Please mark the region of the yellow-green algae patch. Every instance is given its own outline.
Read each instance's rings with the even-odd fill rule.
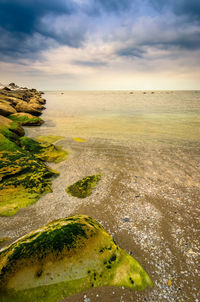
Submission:
[[[53,144],[45,142],[40,142],[30,138],[24,136],[20,138],[20,143],[23,149],[28,151],[35,155],[34,156],[43,161],[50,162],[54,162],[58,163],[66,159],[68,152],[62,149],[62,147],[53,145]]]
[[[0,238],[0,245],[6,241],[9,240],[9,237],[3,237],[5,238]]]
[[[52,177],[57,175],[58,173],[50,169],[46,164],[41,161],[28,151],[24,150],[20,147],[20,138],[16,143],[10,140],[2,134],[0,132],[0,215],[6,216],[10,216],[15,214],[21,208],[32,204],[36,202],[42,194],[46,193],[51,192],[51,182]]]
[[[34,139],[40,142],[45,143],[54,143],[59,140],[64,139],[64,138],[63,136],[49,135],[47,136],[40,136],[34,137]]]
[[[77,137],[73,137],[72,139],[77,142],[86,142],[87,140],[83,138]]]
[[[92,191],[95,187],[97,183],[98,183],[102,176],[102,174],[98,174],[96,175],[88,176],[82,179],[67,187],[66,192],[71,195],[75,197],[81,198],[85,198],[91,195]]]
[[[154,286],[148,275],[138,262],[118,246],[111,237],[98,222],[88,216],[80,215],[56,220],[44,227],[28,234],[6,248],[0,251],[0,294],[2,302],[34,302],[38,301],[43,302],[56,302],[78,292],[94,287],[105,286],[123,286],[131,289],[142,290],[149,286]]]

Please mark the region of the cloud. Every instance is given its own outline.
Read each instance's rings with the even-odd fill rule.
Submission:
[[[151,0],[102,0],[0,0],[0,34],[1,38],[0,51],[1,64],[7,62],[3,66],[17,66],[21,65],[20,72],[35,77],[40,75],[61,77],[61,75],[74,79],[85,76],[90,78],[98,75],[106,79],[106,74],[115,77],[116,75],[145,73],[152,74],[163,69],[168,73],[172,70],[185,73],[191,68],[199,68],[200,42],[200,28],[199,24],[200,6],[199,1],[192,0],[188,1],[184,0],[171,1]]]
[[[167,0],[149,0],[152,5],[158,10],[166,10],[174,12],[176,15],[183,16],[187,16],[190,20],[194,21],[193,22],[197,20],[200,21],[200,4],[199,0],[176,0],[178,1],[171,0],[165,1]]]

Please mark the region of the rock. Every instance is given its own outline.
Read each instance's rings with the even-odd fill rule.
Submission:
[[[0,133],[0,216],[10,216],[15,214],[22,208],[32,204],[36,202],[42,194],[47,193],[52,191],[51,188],[52,177],[58,175],[58,173],[49,168],[46,164],[41,161],[28,151],[24,150],[20,147],[20,141],[18,138],[18,144],[17,144],[9,139],[4,135]]]
[[[11,114],[16,113],[16,111],[9,103],[9,102],[1,100],[0,101],[0,115],[7,116],[9,116]]]
[[[100,174],[98,175],[96,175],[88,176],[67,187],[66,192],[71,195],[75,197],[81,198],[85,198],[91,195],[92,191],[101,178],[102,175]]]
[[[66,159],[68,152],[64,150],[59,146],[56,146],[50,143],[40,142],[37,141],[28,137],[24,136],[25,137],[20,138],[20,144],[22,148],[22,149],[26,150],[30,152],[37,158],[43,161],[48,162],[54,162],[58,163]]]
[[[34,108],[38,110],[43,110],[44,108],[45,107],[41,105],[43,104],[38,103],[40,102],[35,98],[31,98],[29,102],[30,105]]]
[[[24,113],[20,112],[18,113],[16,113],[9,116],[9,120],[10,119],[17,122],[22,125],[25,126],[39,126],[45,122],[41,119],[42,118],[36,117],[28,113]]]
[[[36,108],[30,104],[29,104],[24,101],[20,101],[16,106],[16,110],[17,112],[21,112],[30,113],[30,114],[38,116],[41,115],[41,111]]]
[[[78,292],[83,291],[92,287],[107,286],[121,286],[137,290],[143,290],[147,287],[153,285],[151,280],[147,274],[138,262],[119,247],[112,238],[96,220],[84,215],[79,215],[61,219],[52,222],[44,227],[32,232],[0,251],[0,288],[1,302],[25,301],[34,302],[38,301],[43,302],[56,302]]]
[[[14,122],[7,118],[3,116],[0,116],[0,133],[1,133],[9,139],[14,140],[18,140],[18,136],[23,136],[25,134],[24,130],[18,123]]]

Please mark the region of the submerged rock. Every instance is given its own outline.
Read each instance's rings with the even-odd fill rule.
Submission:
[[[59,146],[56,146],[50,143],[43,142],[39,142],[33,139],[23,136],[20,140],[21,147],[25,150],[26,150],[32,153],[36,157],[41,160],[47,162],[54,162],[58,163],[66,159],[68,152],[64,150]]]
[[[88,176],[67,187],[66,192],[71,195],[75,197],[81,198],[85,198],[91,195],[92,191],[101,178],[102,175],[100,174],[98,175],[96,175]]]
[[[32,115],[28,113],[24,113],[20,112],[21,113],[16,113],[9,116],[9,120],[10,119],[17,122],[22,125],[25,126],[39,126],[45,122],[40,118]]]
[[[7,137],[0,133],[0,215],[7,216],[11,216],[18,212],[19,208],[25,207],[32,204],[36,202],[43,193],[51,192],[51,178],[57,175],[58,173],[50,169],[50,168],[28,151],[24,150],[18,145],[13,141],[9,140]],[[20,143],[20,139],[18,137],[18,143]]]
[[[153,285],[151,280],[145,271],[137,261],[124,251],[114,242],[112,238],[97,221],[87,216],[81,215],[57,220],[23,237],[0,252],[0,294],[2,302],[34,302],[38,301],[43,302],[55,302],[63,299],[73,294],[93,287],[106,286],[123,286],[132,289],[139,290],[143,290],[147,287]]]

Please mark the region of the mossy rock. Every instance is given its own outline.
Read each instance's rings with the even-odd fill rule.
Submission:
[[[42,194],[46,193],[51,192],[51,187],[52,177],[57,175],[58,173],[52,170],[41,161],[28,151],[24,150],[18,145],[7,138],[4,135],[0,134],[0,215],[6,216],[10,216],[15,214],[21,208],[32,204],[37,201]]]
[[[42,143],[28,137],[24,136],[25,137],[20,138],[20,143],[23,149],[28,151],[35,155],[34,156],[43,161],[50,162],[54,162],[58,163],[66,159],[68,152],[64,150],[59,146],[56,146],[52,144],[48,143]]]
[[[93,287],[108,286],[123,286],[135,290],[143,290],[149,286],[154,286],[148,275],[138,262],[118,246],[113,239],[98,222],[88,216],[80,215],[56,220],[44,227],[30,233],[4,249],[0,253],[0,290],[1,302],[34,302],[38,301],[43,302],[55,302],[63,299],[71,295],[88,289]]]
[[[36,117],[28,113],[24,113],[20,112],[22,113],[16,113],[9,116],[9,120],[10,119],[13,121],[17,122],[21,125],[26,126],[39,126],[45,122],[41,119],[42,118]]]
[[[102,174],[98,174],[100,175],[96,175],[88,176],[67,187],[66,192],[71,195],[75,197],[81,198],[85,198],[91,195],[92,191],[95,187],[97,183],[98,183],[102,176]]]
[[[19,123],[12,121],[9,119],[3,116],[0,116],[0,133],[1,133],[9,139],[16,141],[20,138],[17,136],[23,136],[25,132],[24,131],[24,130]]]

